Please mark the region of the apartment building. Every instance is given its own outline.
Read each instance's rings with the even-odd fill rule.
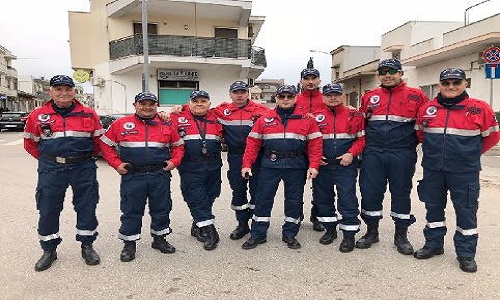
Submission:
[[[50,100],[49,89],[49,81],[44,78],[36,78],[30,75],[20,75],[18,78],[18,93],[20,106],[20,110],[29,112],[33,110],[38,107],[42,106],[46,101]]]
[[[482,55],[484,50],[492,46],[500,46],[500,13],[466,25],[461,22],[420,21],[410,21],[382,35],[379,50],[379,57],[374,57],[372,53],[358,53],[358,64],[352,64],[352,56],[342,56],[344,48],[354,48],[358,46],[341,46],[332,52],[332,69],[340,70],[338,78],[332,78],[344,85],[345,92],[349,95],[350,104],[355,106],[359,105],[359,98],[366,91],[377,86],[376,70],[379,59],[394,58],[400,59],[403,64],[404,75],[403,79],[411,86],[422,88],[431,99],[438,93],[439,74],[443,69],[453,67],[463,68],[466,72],[469,85],[468,91],[470,95],[488,102],[496,112],[500,110],[500,79],[486,79],[485,62]],[[372,50],[377,47],[371,46]]]
[[[197,89],[206,90],[210,93],[213,105],[228,100],[228,86],[236,80],[242,80],[251,84],[264,71],[266,64],[264,49],[254,46],[254,42],[266,18],[251,15],[252,1],[219,0],[215,1],[201,0],[183,1],[147,0],[147,21],[150,75],[148,79],[149,90],[157,94],[162,108],[186,102],[191,91]],[[98,112],[112,113],[132,112],[134,96],[143,89],[142,77],[144,64],[142,26],[142,2],[138,0],[90,0],[90,12],[69,12],[71,62],[74,70],[83,69],[91,74],[91,82],[94,88],[95,107]]]
[[[0,108],[9,110],[13,111],[19,109],[19,105],[17,89],[17,77],[18,77],[16,69],[12,67],[12,61],[18,58],[14,55],[7,49],[0,45]]]

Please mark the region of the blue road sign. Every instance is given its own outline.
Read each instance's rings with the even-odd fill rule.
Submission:
[[[500,79],[500,64],[485,64],[485,74],[487,79]]]

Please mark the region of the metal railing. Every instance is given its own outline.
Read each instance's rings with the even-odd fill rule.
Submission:
[[[265,67],[267,66],[264,48],[252,47],[249,40],[230,38],[210,38],[186,36],[158,35],[149,35],[149,55],[167,55],[192,57],[217,58],[251,59],[252,64]],[[136,34],[136,35],[109,42],[110,56],[111,60],[117,59],[133,55],[143,55],[142,40],[142,34]]]

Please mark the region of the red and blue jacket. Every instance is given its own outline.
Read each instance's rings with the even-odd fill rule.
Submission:
[[[211,110],[216,115],[219,122],[222,126],[224,133],[224,140],[228,147],[228,152],[231,154],[239,154],[243,155],[245,149],[247,137],[251,130],[256,120],[270,110],[270,108],[264,105],[248,100],[248,104],[243,107],[238,107],[232,103],[223,103]]]
[[[31,112],[27,119],[24,134],[24,147],[27,152],[44,164],[48,168],[60,166],[61,164],[44,159],[44,156],[55,157],[76,157],[88,155],[97,155],[100,151],[99,137],[104,133],[98,116],[94,110],[81,104],[78,100],[73,100],[75,104],[74,109],[64,117],[56,112],[52,106],[53,100],[46,103],[41,107]]]
[[[257,120],[248,136],[242,166],[244,168],[251,168],[258,156],[262,147],[263,153],[261,167],[268,168],[312,168],[319,169],[320,161],[322,157],[322,136],[314,119],[307,115],[303,115],[300,108],[296,106],[293,115],[289,116],[285,126],[277,113],[276,108],[270,111]]]
[[[204,117],[194,116],[191,112],[188,105],[184,105],[180,114],[170,114],[171,120],[179,135],[184,141],[185,154],[182,160],[181,164],[178,168],[179,171],[211,171],[222,167],[221,151],[222,151],[221,143],[222,137],[222,126],[218,123],[216,115],[210,111]]]
[[[304,89],[301,93],[297,95],[296,106],[300,108],[303,114],[312,113],[316,111],[322,110],[326,108],[326,104],[324,102],[322,93],[318,90],[310,90]]]
[[[380,87],[366,93],[362,98],[360,110],[364,115],[367,122],[365,127],[366,141],[366,149],[378,151],[397,151],[403,149],[414,149],[418,143],[414,127],[417,113],[419,109],[428,99],[424,92],[419,89],[408,87],[405,82],[401,82],[400,84],[392,88]]]
[[[113,122],[106,133],[101,137],[103,158],[107,161],[110,166],[116,169],[121,163],[128,163],[138,166],[145,166],[162,164],[169,160],[177,167],[180,163],[184,153],[184,144],[171,122],[164,122],[156,116],[149,120],[143,119],[134,114],[119,119]],[[115,147],[120,147],[117,153]]]
[[[323,156],[328,160],[329,164],[323,167],[334,167],[337,157],[349,152],[354,156],[354,162],[358,155],[362,153],[365,145],[364,120],[363,114],[353,108],[349,108],[341,104],[333,108],[328,108],[314,112],[316,121],[323,138]]]
[[[467,97],[462,101],[448,109],[439,104],[436,98],[423,105],[420,109],[415,127],[419,141],[422,142],[423,157],[422,166],[427,169],[457,172],[471,172],[481,170],[480,156],[500,141],[499,126],[491,107],[485,102],[474,98]]]

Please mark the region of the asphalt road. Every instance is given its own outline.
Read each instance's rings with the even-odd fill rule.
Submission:
[[[222,194],[215,204],[216,223],[221,239],[218,249],[210,252],[203,250],[202,245],[189,235],[191,220],[188,209],[180,194],[178,175],[175,171],[172,187],[174,206],[171,216],[173,232],[167,239],[177,248],[176,254],[162,254],[150,247],[149,216],[144,217],[143,240],[139,243],[137,257],[133,262],[123,263],[118,258],[123,244],[117,238],[119,223],[119,175],[102,161],[98,162],[101,200],[98,207],[99,237],[94,246],[103,260],[100,265],[92,267],[85,265],[80,255],[79,243],[75,242],[75,214],[71,204],[71,191],[67,192],[67,199],[61,219],[61,232],[63,242],[58,249],[58,259],[49,270],[36,273],[32,267],[41,254],[36,234],[37,216],[34,200],[36,180],[36,161],[23,150],[21,132],[0,132],[0,221],[0,299],[250,299],[474,299],[499,299],[500,293],[499,277],[500,273],[500,156],[483,156],[482,188],[478,215],[480,236],[477,259],[479,271],[471,275],[461,271],[455,258],[452,238],[455,223],[452,208],[447,211],[448,232],[444,255],[423,261],[399,254],[392,245],[393,225],[386,206],[381,226],[381,241],[369,249],[343,253],[338,252],[339,240],[327,246],[318,243],[321,233],[313,231],[310,222],[304,223],[298,238],[304,246],[298,250],[288,249],[280,239],[283,214],[281,189],[278,193],[267,243],[248,251],[240,249],[243,241],[232,241],[227,237],[236,224],[233,211],[229,208],[230,191],[224,173]],[[424,207],[414,192],[412,195],[417,222],[410,230],[409,236],[416,250],[423,245]],[[308,218],[311,194],[307,187],[304,201]],[[415,176],[415,182],[422,176],[420,167]],[[364,225],[358,239],[365,230]]]

